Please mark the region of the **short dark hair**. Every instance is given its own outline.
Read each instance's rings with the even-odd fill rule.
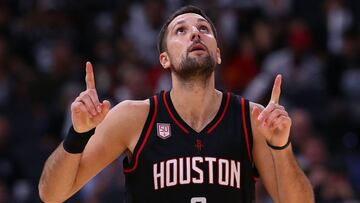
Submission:
[[[166,37],[168,25],[173,21],[173,19],[180,15],[188,13],[194,13],[199,15],[205,18],[208,22],[209,23],[214,34],[215,39],[217,40],[217,32],[215,27],[213,23],[209,17],[207,16],[203,10],[195,6],[190,5],[182,7],[174,12],[166,21],[162,27],[159,34],[158,41],[158,50],[160,54],[166,50],[166,43],[164,40],[165,35]]]

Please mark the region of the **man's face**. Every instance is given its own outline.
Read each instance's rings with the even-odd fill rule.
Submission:
[[[160,54],[160,61],[165,68],[169,68],[180,76],[184,73],[183,77],[191,76],[191,74],[201,74],[201,72],[212,73],[216,65],[221,63],[219,47],[217,47],[217,43],[210,25],[207,20],[200,15],[192,13],[188,13],[177,16],[170,24],[167,29],[167,33],[164,40],[166,40],[166,52]],[[166,64],[162,59],[166,56],[168,60]]]

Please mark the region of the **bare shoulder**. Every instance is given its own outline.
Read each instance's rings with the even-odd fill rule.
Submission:
[[[148,98],[147,100],[126,100],[118,104],[111,109],[106,117],[104,121],[106,121],[123,128],[128,129],[130,128],[135,130],[143,124],[144,124],[149,112],[150,107],[150,103]]]
[[[120,103],[113,107],[109,113],[114,115],[115,116],[135,117],[140,116],[147,115],[149,111],[150,105],[149,99],[145,99],[147,100],[126,100]]]
[[[126,100],[115,105],[109,112],[106,116],[103,122],[96,128],[103,132],[101,133],[112,137],[113,139],[119,141],[129,149],[132,150],[134,143],[136,143],[140,135],[149,113],[150,107],[150,100],[148,99],[146,100]]]
[[[266,108],[262,105],[254,102],[249,102],[250,110],[250,117],[252,129],[252,131],[254,139],[254,143],[256,144],[258,139],[258,137],[262,138],[260,137],[262,136],[258,136],[258,130],[255,124],[255,119],[257,118],[254,118],[252,112],[254,108],[255,107],[259,108],[261,112],[262,111]]]

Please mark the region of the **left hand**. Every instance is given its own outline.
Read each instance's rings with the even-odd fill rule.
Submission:
[[[281,91],[281,85],[282,77],[279,73],[275,79],[273,87],[270,101],[266,107],[262,110],[258,107],[254,105],[252,112],[252,117],[255,118],[255,126],[271,145],[278,146],[284,146],[287,142],[289,138],[290,130],[291,125],[292,121],[284,107],[279,104],[279,100]]]

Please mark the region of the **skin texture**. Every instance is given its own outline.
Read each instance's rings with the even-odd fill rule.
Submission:
[[[71,104],[72,120],[74,128],[77,132],[85,132],[96,127],[95,133],[89,141],[83,153],[79,154],[66,153],[61,144],[46,161],[40,180],[39,187],[40,198],[45,202],[63,202],[75,193],[90,179],[125,151],[132,153],[137,142],[149,112],[149,101],[125,101],[118,104],[110,110],[110,103],[106,101],[100,102],[97,96],[92,65],[88,62],[86,66],[86,79],[87,89]],[[198,74],[198,69],[215,68],[210,66],[204,67],[209,56],[217,64],[221,64],[221,53],[216,40],[208,22],[201,15],[190,13],[177,16],[169,25],[166,37],[166,51],[160,54],[159,59],[163,67],[171,70],[172,82],[173,87],[170,93],[171,98],[175,108],[184,121],[196,131],[200,132],[214,117],[220,106],[222,93],[215,89],[215,80],[213,70],[208,75]],[[271,98],[268,105],[264,107],[255,103],[250,103],[251,115],[251,122],[254,140],[253,155],[254,161],[264,185],[275,202],[314,202],[313,192],[310,183],[298,165],[292,151],[291,145],[280,151],[271,149],[266,143],[266,141],[275,146],[283,146],[289,139],[291,120],[284,107],[279,104],[281,89],[281,75],[278,75],[275,80]],[[197,69],[192,69],[181,65],[189,59],[198,64]],[[194,74],[184,78],[181,74],[184,68]],[[192,46],[202,45],[203,50],[192,50]]]

